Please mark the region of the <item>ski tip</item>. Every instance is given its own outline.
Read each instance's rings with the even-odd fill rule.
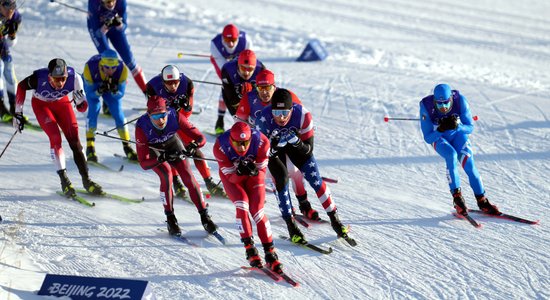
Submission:
[[[118,170],[118,172],[122,172],[124,168],[124,167],[123,163]]]

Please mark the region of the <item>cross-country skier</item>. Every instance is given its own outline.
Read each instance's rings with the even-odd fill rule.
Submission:
[[[21,81],[18,85],[16,97],[16,104],[13,124],[21,132],[24,128],[25,118],[22,112],[27,90],[34,90],[31,101],[32,107],[38,122],[50,140],[50,152],[60,178],[63,193],[68,197],[75,196],[75,190],[67,175],[65,158],[59,127],[62,131],[73,153],[73,157],[82,178],[83,185],[88,192],[94,194],[103,194],[102,188],[89,178],[87,162],[79,139],[78,124],[70,101],[75,101],[76,109],[80,112],[85,112],[88,106],[86,96],[83,90],[83,85],[81,76],[75,72],[72,67],[68,67],[63,59],[57,58],[50,61],[47,68],[35,70],[32,74]],[[69,100],[68,93],[73,93],[73,99]]]
[[[317,163],[313,153],[313,138],[314,134],[311,113],[302,105],[293,103],[291,94],[288,90],[279,88],[274,93],[271,99],[271,106],[266,107],[256,119],[255,123],[258,129],[270,139],[269,170],[275,180],[279,208],[286,223],[290,237],[294,243],[305,243],[305,238],[295,222],[292,205],[288,190],[288,173],[286,165],[286,156],[300,170],[310,185],[315,191],[322,205],[330,219],[332,227],[339,237],[348,238],[348,230],[341,222],[337,213],[337,209],[328,187],[321,177]]]
[[[279,261],[273,243],[271,228],[268,218],[264,213],[265,193],[265,175],[268,162],[269,140],[256,129],[251,129],[245,122],[237,122],[227,131],[217,138],[213,151],[219,165],[219,173],[227,193],[236,208],[236,223],[243,243],[246,250],[246,256],[251,266],[256,267],[262,267],[262,261],[254,244],[252,227],[250,217],[254,220],[265,254],[265,261],[270,268],[277,273],[282,270],[282,265]]]
[[[122,143],[124,152],[129,160],[137,161],[137,155],[129,144],[130,135],[122,108],[122,97],[124,97],[128,72],[122,61],[118,59],[117,53],[111,49],[107,49],[100,55],[95,55],[86,62],[83,73],[85,90],[89,106],[87,117],[88,122],[86,135],[87,141],[86,153],[88,161],[98,162],[98,158],[95,149],[95,133],[97,129],[97,121],[100,110],[100,97],[102,97],[115,121],[116,127],[120,138],[124,140]]]
[[[166,99],[168,105],[187,118],[191,117],[193,109],[193,104],[194,86],[192,80],[179,71],[177,67],[173,65],[167,65],[162,69],[161,73],[151,79],[147,84],[147,96],[158,95]],[[206,187],[212,195],[216,195],[225,196],[223,188],[216,184],[211,176],[210,170],[205,160],[201,159],[196,159],[194,163],[204,180]],[[173,183],[177,196],[184,196],[185,190],[176,173],[174,173]],[[186,148],[187,147],[194,147],[193,138],[188,136],[182,131],[177,131]],[[198,158],[203,158],[205,157],[201,150],[197,149],[194,156]]]
[[[219,78],[222,79],[222,68],[225,63],[234,59],[244,50],[251,48],[251,41],[247,39],[246,32],[240,30],[233,24],[227,24],[223,29],[222,33],[216,35],[211,41],[210,51],[211,55],[210,59]],[[221,92],[218,103],[218,118],[215,127],[216,134],[220,134],[224,132],[224,116],[227,108],[222,94]]]
[[[172,184],[172,166],[181,175],[183,182],[189,191],[189,195],[199,213],[203,227],[207,232],[212,233],[216,231],[217,227],[213,222],[210,217],[198,183],[195,178],[185,157],[193,157],[196,150],[205,145],[206,141],[204,137],[196,127],[188,121],[186,117],[166,105],[166,100],[158,95],[148,97],[147,107],[148,111],[137,120],[135,133],[137,153],[141,167],[145,170],[153,170],[160,178],[160,198],[163,204],[165,214],[167,218],[167,227],[170,235],[181,235],[181,230],[174,214]],[[180,130],[184,131],[187,136],[192,139],[195,146],[186,148],[176,132]]]
[[[437,84],[434,89],[433,95],[429,95],[420,101],[420,124],[425,142],[432,145],[437,153],[446,160],[447,177],[455,208],[458,214],[467,215],[468,211],[461,191],[458,164],[460,164],[468,176],[470,185],[475,195],[478,207],[486,213],[493,214],[499,214],[498,208],[490,203],[485,195],[485,190],[479,173],[474,163],[473,154],[469,137],[474,128],[472,115],[466,98],[457,90],[452,90],[448,84]]]
[[[21,20],[21,15],[19,14],[15,0],[1,0],[0,3],[0,118],[5,122],[10,122],[15,111],[15,97],[17,82],[12,57],[9,50],[16,44],[17,40],[16,36]],[[4,77],[6,82],[6,89],[9,105],[10,106],[9,111],[6,107],[3,100],[4,96]]]
[[[270,106],[272,97],[276,89],[274,74],[269,69],[264,69],[257,74],[256,81],[256,87],[249,92],[243,95],[236,113],[236,119],[247,122],[253,126],[256,118],[266,106]],[[307,198],[307,192],[304,186],[304,178],[302,174],[294,164],[286,157],[286,165],[290,179],[292,179],[292,186],[299,203],[299,208],[303,215],[312,220],[319,220],[318,212],[312,208],[310,203]],[[293,92],[288,91],[291,95],[293,103],[301,104],[299,98]]]
[[[144,94],[146,90],[146,80],[141,67],[136,62],[125,33],[127,26],[127,5],[126,0],[88,0],[88,12],[87,27],[92,40],[99,54],[103,53],[106,49],[110,49],[109,40],[130,71],[136,83]],[[108,114],[108,110],[105,110],[106,106],[104,104],[104,112]]]

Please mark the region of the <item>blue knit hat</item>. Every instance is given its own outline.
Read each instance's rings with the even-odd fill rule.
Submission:
[[[451,96],[452,93],[451,88],[448,84],[438,84],[434,89],[434,99],[437,101],[444,101],[448,100]]]

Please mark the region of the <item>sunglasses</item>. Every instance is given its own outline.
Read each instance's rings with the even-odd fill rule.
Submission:
[[[231,142],[233,146],[233,147],[238,148],[240,146],[247,148],[250,143],[250,140],[242,141],[236,141],[232,139],[231,138]]]
[[[239,70],[240,68],[241,72],[251,72],[255,70],[256,66],[249,66],[243,65],[239,65]]]
[[[118,68],[118,65],[108,66],[110,65],[103,65],[103,68],[110,70],[114,70]]]
[[[150,115],[153,120],[158,120],[162,118],[165,118],[167,116],[167,112],[163,112],[165,113],[160,113],[152,114]]]
[[[167,80],[163,82],[165,83],[163,84],[170,85],[176,85],[181,81],[179,80]]]
[[[103,0],[101,1],[105,4],[115,3],[117,1],[115,0]]]
[[[272,85],[265,85],[261,86],[256,86],[257,91],[260,92],[266,92],[270,91],[275,87]]]
[[[449,107],[451,103],[451,101],[449,98],[448,100],[440,101],[436,101],[436,106],[439,107]]]
[[[234,43],[236,42],[238,38],[224,37],[223,38],[224,42],[227,43],[233,42]]]
[[[64,82],[66,81],[68,77],[56,77],[50,76],[52,80],[52,81],[57,82]]]
[[[276,117],[285,117],[285,118],[289,116],[291,111],[290,109],[286,110],[272,110],[272,115]]]

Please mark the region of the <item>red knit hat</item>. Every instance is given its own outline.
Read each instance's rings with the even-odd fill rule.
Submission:
[[[251,137],[251,130],[249,125],[244,122],[237,122],[231,127],[230,132],[230,136],[232,140],[237,141],[248,141]]]
[[[256,64],[257,62],[255,53],[251,50],[249,49],[245,49],[247,50],[243,50],[239,55],[238,60],[238,64],[240,65],[244,65],[244,64],[252,66],[256,66]]]
[[[274,77],[274,73],[269,70],[265,69],[261,71],[260,71],[256,77],[256,83],[258,86],[267,85],[273,85],[275,84]]]
[[[222,37],[224,38],[237,39],[239,36],[239,29],[233,24],[229,24],[225,26],[222,32]]]
[[[162,97],[155,95],[149,97],[147,103],[148,113],[152,114],[157,113],[161,113],[166,111],[166,100]]]

